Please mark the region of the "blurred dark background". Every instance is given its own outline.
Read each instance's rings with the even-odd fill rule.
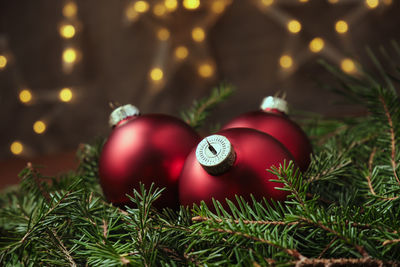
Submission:
[[[0,118],[1,124],[0,153],[0,187],[17,181],[16,174],[29,160],[46,166],[45,173],[52,174],[76,167],[75,152],[79,143],[90,142],[97,136],[108,136],[109,102],[132,103],[144,113],[166,113],[178,116],[180,111],[189,108],[193,100],[206,96],[221,81],[232,83],[236,88],[235,94],[218,108],[210,120],[210,124],[223,123],[241,113],[258,108],[262,98],[280,91],[285,92],[292,109],[330,116],[350,115],[358,112],[356,107],[344,104],[339,96],[322,88],[319,82],[330,84],[334,79],[317,61],[322,59],[357,76],[356,64],[371,65],[365,49],[367,45],[377,52],[380,46],[392,49],[391,42],[400,40],[400,0],[194,0],[122,1],[96,0],[76,1],[28,0],[12,1],[0,0]]]

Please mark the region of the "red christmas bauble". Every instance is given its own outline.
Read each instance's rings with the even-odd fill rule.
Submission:
[[[191,205],[194,203],[199,203],[203,200],[210,207],[212,207],[212,198],[220,201],[224,203],[225,198],[234,200],[235,195],[242,196],[249,201],[251,193],[256,199],[261,200],[263,197],[277,201],[281,201],[285,199],[288,193],[287,191],[277,190],[276,187],[282,187],[283,183],[272,182],[271,179],[278,179],[276,176],[267,171],[273,165],[279,167],[285,160],[288,162],[293,159],[291,155],[283,145],[271,136],[256,130],[247,128],[235,128],[221,131],[215,135],[204,138],[192,151],[189,155],[182,170],[179,180],[179,197],[182,205]]]
[[[178,191],[178,179],[185,160],[187,156],[200,140],[199,135],[189,126],[181,120],[171,116],[160,114],[148,114],[140,116],[129,114],[129,109],[123,105],[122,110],[117,110],[113,112],[117,119],[110,117],[110,122],[114,128],[103,148],[99,163],[100,184],[107,199],[117,206],[129,205],[132,203],[125,194],[133,195],[133,188],[138,190],[140,182],[149,187],[153,181],[158,188],[166,187],[159,199],[155,202],[155,206],[159,208],[168,207],[175,208],[179,206]]]
[[[287,103],[282,99],[274,97],[268,97],[264,99],[261,110],[245,113],[235,118],[222,127],[222,129],[236,128],[240,127],[251,128],[264,132],[274,137],[286,147],[293,156],[301,171],[306,171],[310,163],[310,158],[312,151],[312,147],[309,139],[302,129],[286,115],[287,111]]]

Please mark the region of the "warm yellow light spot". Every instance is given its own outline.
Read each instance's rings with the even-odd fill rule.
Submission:
[[[392,4],[392,0],[383,0],[383,3],[387,5],[391,5]]]
[[[169,12],[170,12],[174,11],[177,7],[178,3],[177,0],[165,0],[164,3],[165,6]]]
[[[200,5],[200,0],[184,0],[183,2],[183,6],[187,9],[192,10],[197,9]]]
[[[212,2],[211,8],[213,12],[218,14],[222,13],[225,9],[225,4],[224,0],[216,0]]]
[[[63,15],[68,18],[75,17],[77,13],[77,6],[75,2],[67,2],[69,3],[65,4],[62,10]]]
[[[198,68],[198,73],[201,77],[206,78],[213,76],[214,70],[213,66],[208,63],[203,63],[205,64],[201,64]]]
[[[347,32],[348,30],[348,26],[347,22],[343,20],[340,20],[336,22],[335,26],[335,30],[339,33],[343,34]]]
[[[139,13],[143,13],[147,12],[149,8],[149,4],[145,1],[137,1],[136,3],[135,1],[134,7],[135,11],[137,11]]]
[[[70,88],[64,88],[60,90],[59,95],[59,99],[63,102],[67,102],[71,101],[71,100],[73,96],[73,94]]]
[[[302,27],[299,21],[295,20],[290,20],[287,25],[288,30],[292,33],[297,33],[301,31],[301,27]]]
[[[130,4],[132,5],[130,5],[126,8],[125,13],[126,18],[130,21],[133,21],[137,19],[139,15],[139,14],[136,10],[134,5]]]
[[[72,63],[76,61],[77,57],[77,53],[75,49],[71,48],[68,48],[64,50],[62,57],[64,62],[68,63]]]
[[[372,9],[376,8],[379,4],[379,0],[365,0],[365,2],[368,8]]]
[[[353,62],[354,61],[348,58],[346,58],[341,61],[341,68],[344,72],[348,73],[352,73],[355,72],[355,63]]]
[[[175,49],[175,57],[178,59],[185,59],[188,55],[188,49],[184,46],[180,46]]]
[[[69,24],[65,25],[62,25],[60,28],[60,35],[64,38],[68,39],[73,37],[75,35],[76,31],[74,26]]]
[[[261,0],[261,3],[265,6],[269,6],[273,4],[274,2],[274,0]]]
[[[306,3],[304,2],[308,2],[308,0],[299,0],[299,2]]]
[[[193,27],[192,33],[192,37],[194,41],[198,42],[202,42],[205,38],[205,32],[203,28],[199,27],[195,27],[194,29]]]
[[[153,11],[154,15],[158,16],[162,17],[161,16],[165,15],[166,11],[167,11],[165,5],[164,5],[160,3],[159,3],[154,6]]]
[[[154,81],[160,81],[163,77],[163,72],[160,68],[156,67],[157,68],[153,68],[150,73],[150,78]]]
[[[338,0],[328,0],[329,3],[334,4],[338,3],[340,1]]]
[[[7,63],[7,59],[4,55],[0,55],[0,69],[2,69],[6,67]]]
[[[162,28],[158,30],[157,34],[157,38],[162,41],[164,41],[168,40],[170,36],[170,32],[166,28]]]
[[[315,38],[311,41],[309,45],[309,49],[313,52],[316,53],[320,52],[324,47],[325,44],[323,39],[318,37]]]
[[[43,121],[39,120],[37,121],[33,124],[33,129],[35,133],[40,134],[44,133],[46,129],[46,125]]]
[[[10,150],[13,154],[17,155],[21,154],[23,150],[23,146],[22,143],[18,141],[14,141],[10,146]]]
[[[280,58],[279,62],[280,62],[281,67],[286,69],[291,67],[293,64],[293,60],[291,56],[287,55],[282,55]]]
[[[27,89],[22,89],[24,90],[21,90],[19,94],[19,98],[22,103],[29,103],[32,99],[32,95],[31,91]]]

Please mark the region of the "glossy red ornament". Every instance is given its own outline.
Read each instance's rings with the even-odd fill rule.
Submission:
[[[302,129],[286,115],[287,111],[287,103],[282,99],[274,97],[268,97],[264,99],[261,110],[245,113],[235,118],[222,127],[222,129],[236,128],[240,127],[251,128],[264,132],[274,137],[286,147],[292,154],[301,171],[306,171],[310,163],[310,158],[312,151],[312,147],[309,139]]]
[[[256,199],[261,200],[263,197],[277,201],[284,201],[289,192],[275,189],[275,187],[283,187],[283,183],[272,182],[271,179],[278,179],[276,176],[267,171],[273,165],[279,167],[279,164],[283,164],[285,160],[288,162],[293,159],[291,155],[283,145],[271,136],[256,130],[247,128],[235,128],[221,131],[214,135],[204,138],[199,144],[189,155],[182,170],[179,180],[179,194],[181,205],[191,205],[194,203],[199,203],[203,200],[210,207],[212,207],[212,198],[220,201],[224,203],[226,198],[234,201],[235,195],[242,196],[249,201],[251,193]]]
[[[102,150],[99,164],[100,184],[107,199],[117,206],[132,205],[126,194],[132,195],[133,189],[139,189],[139,182],[143,183],[148,187],[153,181],[158,188],[166,187],[159,199],[155,202],[155,206],[159,208],[168,207],[175,208],[179,206],[178,193],[178,179],[185,160],[192,148],[196,146],[200,139],[199,135],[189,126],[181,120],[168,115],[159,114],[133,115],[124,111],[120,112],[121,118],[113,121],[111,116],[110,123],[115,127],[109,137]]]

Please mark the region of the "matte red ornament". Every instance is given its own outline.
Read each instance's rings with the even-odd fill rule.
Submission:
[[[274,97],[268,97],[264,99],[261,110],[245,113],[235,118],[222,127],[222,129],[236,128],[240,127],[251,128],[264,132],[274,137],[286,147],[293,156],[301,171],[306,171],[310,163],[310,158],[312,151],[312,147],[309,139],[302,129],[286,115],[287,111],[287,104],[285,100]]]
[[[241,196],[250,201],[250,194],[260,201],[263,197],[279,201],[285,200],[288,193],[287,191],[277,190],[276,187],[283,187],[283,183],[272,182],[271,179],[278,179],[276,176],[267,171],[273,165],[279,167],[284,161],[288,162],[293,159],[291,155],[283,145],[271,136],[256,130],[247,128],[235,128],[221,131],[214,135],[204,138],[192,151],[189,155],[182,170],[179,180],[179,194],[181,205],[191,205],[194,203],[199,203],[203,200],[210,207],[212,207],[212,198],[220,201],[224,203],[226,198],[234,201],[235,195]]]
[[[189,126],[180,119],[168,115],[158,114],[147,114],[141,116],[129,113],[129,109],[124,106],[121,110],[115,110],[110,118],[110,124],[115,127],[104,146],[101,155],[99,165],[100,183],[106,198],[116,206],[132,205],[126,194],[132,195],[134,189],[139,189],[139,182],[143,183],[148,187],[153,181],[158,188],[166,187],[159,199],[155,202],[155,206],[159,208],[167,207],[174,208],[179,207],[178,190],[178,179],[185,160],[187,156],[200,140],[199,135]]]

